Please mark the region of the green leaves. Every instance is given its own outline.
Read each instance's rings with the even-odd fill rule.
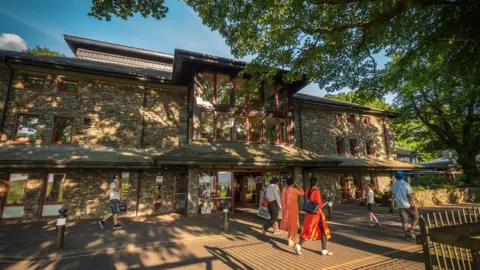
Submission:
[[[106,21],[110,21],[113,15],[122,19],[126,20],[130,17],[133,17],[135,13],[140,13],[144,17],[151,16],[154,18],[159,20],[165,18],[168,11],[168,9],[164,4],[164,0],[92,0],[91,12],[88,13],[89,16],[92,16],[100,20],[105,19]]]
[[[54,56],[65,57],[65,55],[58,52],[52,50],[46,47],[41,47],[38,45],[34,47],[35,48],[25,50],[24,52],[28,53],[41,55]]]

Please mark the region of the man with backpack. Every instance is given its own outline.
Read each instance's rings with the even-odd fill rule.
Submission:
[[[104,228],[106,220],[113,216],[114,220],[113,230],[119,229],[123,229],[122,228],[118,221],[120,212],[120,194],[121,190],[120,183],[120,176],[117,174],[115,174],[114,178],[111,184],[110,185],[110,201],[111,213],[104,217],[104,219],[99,221],[99,225],[103,228]]]
[[[392,186],[392,192],[393,192],[403,227],[407,239],[412,240],[416,238],[414,231],[419,219],[419,213],[415,202],[413,196],[413,191],[409,183],[405,181],[405,176],[402,170],[395,173],[396,182]],[[410,227],[408,227],[409,223],[409,219],[411,219]]]

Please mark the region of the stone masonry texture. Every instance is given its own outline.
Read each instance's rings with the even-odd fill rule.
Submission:
[[[199,177],[199,167],[190,165],[188,169],[188,186],[187,190],[188,194],[187,195],[188,199],[187,206],[187,216],[194,216],[198,214],[198,193],[200,184]]]

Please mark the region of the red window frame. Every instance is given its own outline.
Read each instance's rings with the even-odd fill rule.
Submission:
[[[48,178],[50,174],[54,174],[55,175],[57,173],[46,173],[44,179],[42,195],[42,207],[43,208],[43,205],[62,205],[63,203],[63,197],[61,202],[47,202],[45,196],[47,191],[48,183]],[[65,192],[65,182],[66,181],[63,181],[61,185],[62,192]],[[66,174],[64,173],[58,173],[58,175],[62,174],[64,175],[64,179],[63,180],[67,179],[66,178]],[[42,209],[41,209],[40,211],[42,211]]]
[[[218,137],[217,130],[217,125],[219,121],[217,120],[220,118],[219,114],[226,114],[228,117],[228,113],[226,112],[220,112],[216,111],[214,114],[214,140],[217,141],[231,141],[232,137],[232,130],[230,126],[230,130],[229,139],[227,140],[222,139]],[[230,118],[232,117],[228,118],[226,119],[232,119]]]
[[[290,126],[290,122],[288,118],[277,118],[277,143],[282,144],[288,144],[290,141],[290,130],[291,132]],[[287,128],[287,139],[286,141],[282,140],[281,135],[281,127],[280,122],[283,120],[285,120]]]
[[[249,108],[253,110],[257,110],[260,109],[262,105],[261,100],[261,93],[259,89],[257,89],[257,93],[254,95],[258,95],[259,101],[260,101],[257,106],[252,106],[254,105],[250,104],[250,99],[251,93],[249,90],[246,94],[245,101],[246,102],[238,107]],[[237,106],[237,100],[238,86],[237,81],[238,79],[247,80],[247,79],[236,77],[238,78],[233,78],[234,90],[235,95],[234,100],[234,105]]]
[[[369,126],[370,124],[370,117],[363,117],[363,118],[362,122],[364,126]]]
[[[57,91],[59,92],[73,94],[78,94],[79,88],[79,83],[81,83],[77,80],[73,80],[60,78],[58,82]],[[64,82],[76,83],[77,86],[75,91],[74,92],[66,90],[62,87]]]
[[[349,139],[350,153],[353,156],[357,156],[358,154],[358,148],[359,148],[357,139]],[[352,143],[353,142],[355,143]]]
[[[369,156],[373,156],[375,153],[374,141],[372,140],[366,140],[366,147],[367,155]]]
[[[336,139],[336,149],[337,155],[341,155],[341,156],[345,155],[345,139],[346,138],[337,136]]]
[[[349,114],[348,117],[348,122],[350,123],[354,123],[356,122],[356,118],[355,114]]]
[[[36,139],[32,141],[32,140],[17,139],[18,132],[20,127],[20,117],[33,118],[37,118],[39,121],[39,115],[33,114],[17,114],[16,118],[13,141],[16,143],[20,143],[29,144],[35,143],[35,141]],[[37,136],[38,128],[37,126],[35,137]]]
[[[11,179],[11,175],[14,174],[23,174],[21,173],[8,173],[8,180],[6,181],[4,181],[3,186],[4,193],[2,205],[1,209],[0,218],[1,219],[3,215],[3,209],[8,206],[24,206],[25,204],[25,197],[27,189],[27,185],[29,178],[30,174],[27,174],[27,183],[25,184],[24,191],[24,196],[23,203],[19,204],[18,203],[8,204],[7,197],[8,199],[8,191],[10,187]]]
[[[45,89],[45,87],[46,77],[44,76],[29,75],[25,75],[23,79],[23,85],[25,89],[33,90],[35,91],[39,91]],[[28,80],[30,77],[37,78],[39,78],[43,80],[42,86],[40,87],[32,87],[32,86],[28,84]]]
[[[215,117],[215,111],[202,109],[200,112],[200,138],[205,140],[212,141],[216,138],[215,135],[216,124]],[[212,136],[211,138],[207,138],[203,137],[203,131],[204,127],[203,118],[203,114],[207,114],[207,113],[212,115],[213,121],[213,127]]]
[[[339,123],[343,121],[343,115],[340,113],[336,113],[335,115],[335,119],[337,123]]]
[[[224,103],[218,104],[218,97],[217,80],[217,76],[218,74],[226,76],[229,76],[230,92],[235,89],[234,88],[232,77],[230,74],[222,73],[218,72],[202,71],[200,72],[199,72],[202,76],[203,79],[205,73],[212,74],[213,76],[213,97],[212,104],[217,105],[231,105],[231,98],[230,98],[228,103]]]
[[[70,145],[72,144],[73,136],[73,124],[74,118],[65,117],[61,117],[55,116],[53,121],[53,125],[51,139],[51,144],[62,145]],[[71,120],[72,122],[71,130],[70,141],[68,142],[59,142],[55,141],[55,136],[57,124],[58,119],[59,120]]]
[[[249,141],[249,130],[248,119],[248,115],[242,114],[238,114],[234,116],[234,123],[232,137],[233,135],[233,141],[240,142],[245,142]],[[236,128],[237,122],[235,119],[238,117],[243,117],[245,118],[245,122],[244,122],[247,132],[247,134],[245,140],[238,140],[236,134]]]
[[[279,85],[280,84],[276,83],[272,86],[274,86],[274,90],[275,92],[274,96],[275,100],[275,111],[278,112],[288,112],[288,89],[287,85],[283,85],[285,90],[285,104],[283,109],[279,108],[280,104],[279,93]],[[266,106],[265,101],[266,103],[265,94],[265,93],[262,94],[264,95],[263,102],[263,106]]]
[[[247,126],[247,141],[250,142],[254,142],[258,143],[262,142],[263,134],[263,124],[261,120],[260,116],[256,115],[248,115],[246,116]],[[252,139],[251,135],[252,131],[252,127],[251,118],[257,118],[259,136],[258,140],[254,141]]]

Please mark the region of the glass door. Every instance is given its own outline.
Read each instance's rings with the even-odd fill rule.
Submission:
[[[9,180],[4,182],[3,188],[3,204],[2,219],[9,218],[22,218],[24,214],[25,189],[29,174],[9,174]]]
[[[225,208],[228,208],[230,212],[231,211],[233,210],[232,205],[232,181],[233,173],[231,172],[223,171],[219,171],[218,174],[216,189],[215,204],[217,211],[221,211]]]
[[[128,205],[128,193],[130,185],[130,177],[129,172],[122,172],[121,174],[121,178],[120,182],[121,186],[121,192],[120,209],[121,213],[126,213]]]
[[[187,200],[186,202],[187,184],[187,178],[185,173],[178,173],[174,178],[174,211],[180,213],[185,211]]]

